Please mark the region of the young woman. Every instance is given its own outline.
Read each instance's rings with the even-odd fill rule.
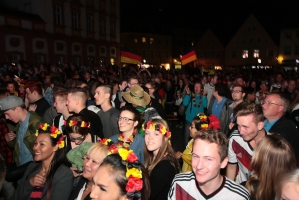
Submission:
[[[66,141],[66,150],[67,152],[83,143],[84,142],[97,142],[97,137],[93,136],[89,133],[90,129],[90,123],[87,118],[82,115],[78,114],[73,114],[75,115],[70,116],[65,123],[65,129],[68,135],[67,134]]]
[[[32,200],[32,199],[39,200],[45,200],[68,199],[72,189],[73,175],[70,169],[64,164],[66,160],[65,157],[65,153],[63,136],[59,130],[54,126],[50,127],[50,125],[45,123],[40,125],[37,133],[37,137],[33,149],[35,153],[34,158],[34,162],[30,164],[21,180],[20,184],[11,198],[11,200],[27,200],[25,199]]]
[[[192,171],[191,161],[192,155],[193,139],[197,132],[200,131],[208,129],[220,130],[220,122],[216,116],[212,115],[209,117],[208,117],[203,113],[199,113],[193,120],[190,127],[189,126],[191,140],[190,140],[183,153],[179,151],[176,154],[176,158],[178,159],[182,158],[183,160],[183,165],[181,171],[182,172],[187,172]]]
[[[96,172],[106,156],[107,156],[109,152],[109,148],[108,146],[101,143],[94,143],[90,148],[86,154],[83,158],[84,159],[83,163],[84,169],[82,175],[79,180],[76,186],[73,190],[71,195],[70,196],[69,200],[91,200],[90,195],[92,184],[92,178],[95,176]]]
[[[299,169],[297,169],[283,175],[279,182],[275,200],[299,200]]]
[[[112,154],[106,157],[103,161],[101,165],[95,175],[93,179],[93,183],[92,190],[90,196],[93,200],[148,200],[150,195],[149,182],[147,173],[145,169],[142,164],[138,161],[136,155],[132,152],[122,148],[118,150],[118,154]]]
[[[145,124],[144,128],[145,132],[145,167],[148,169],[150,177],[151,193],[149,199],[167,199],[167,195],[171,186],[172,181],[174,177],[179,171],[179,164],[175,156],[175,154],[170,144],[171,133],[168,126],[167,122],[162,119],[153,119]]]
[[[278,188],[277,179],[280,176],[296,168],[296,160],[295,155],[292,148],[288,142],[280,136],[276,135],[267,135],[258,143],[257,147],[254,152],[251,162],[251,167],[254,173],[249,179],[246,183],[246,187],[250,194],[252,200],[258,200],[273,199],[275,198],[275,194]]]
[[[126,107],[122,107],[120,110],[120,114],[118,118],[118,122],[120,134],[118,134],[114,135],[110,138],[115,145],[120,148],[121,147],[127,149],[132,149],[137,156],[140,162],[144,164],[144,155],[143,151],[144,143],[144,138],[140,135],[138,133],[138,126],[140,122],[140,113],[133,107],[130,106]]]

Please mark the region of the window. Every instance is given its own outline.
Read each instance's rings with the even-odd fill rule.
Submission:
[[[87,15],[87,30],[89,31],[93,31],[93,16],[89,15]]]
[[[115,23],[114,22],[110,22],[110,34],[111,36],[115,36],[116,35],[115,28]]]
[[[158,55],[160,59],[161,57],[161,51],[158,51]]]
[[[287,31],[286,33],[285,31],[285,38],[290,39],[291,39],[291,32]]]
[[[273,57],[274,55],[274,51],[273,50],[269,50],[268,53],[268,57]]]
[[[255,25],[254,27],[253,25],[252,30],[255,31],[256,29]]]
[[[54,19],[55,17],[54,21],[55,19],[55,24],[60,25],[62,25],[62,11],[60,6],[54,6]]]
[[[8,62],[18,62],[20,60],[20,56],[17,54],[8,54],[7,58],[8,60]]]
[[[41,55],[34,55],[34,61],[35,65],[37,65],[38,67],[38,65],[43,63],[44,61],[43,56]]]
[[[259,58],[259,50],[255,49],[253,52],[253,57],[255,58]]]
[[[159,46],[161,44],[161,40],[159,38],[158,42]]]
[[[151,51],[151,58],[154,58],[154,53],[155,52]]]
[[[297,55],[299,55],[299,46],[295,46],[295,50],[294,54]]]
[[[218,51],[216,51],[216,58],[219,58],[220,56],[220,52]]]
[[[139,41],[135,38],[134,41],[136,43]]]
[[[99,30],[100,34],[104,34],[105,32],[105,23],[104,19],[100,18],[99,23]]]
[[[257,41],[259,44],[261,41],[261,40],[258,36]]]
[[[150,44],[153,44],[154,40],[153,38],[150,38]]]
[[[246,41],[245,38],[243,38],[243,42],[245,45]]]
[[[250,43],[253,43],[253,38],[250,38]]]
[[[250,33],[251,29],[251,26],[248,26],[248,30]]]
[[[236,58],[236,51],[232,51],[232,58]]]
[[[169,54],[170,53],[166,52],[166,58],[169,58]]]
[[[146,43],[146,38],[144,37],[142,37],[142,43]]]
[[[291,47],[289,46],[285,46],[284,49],[284,55],[291,55]]]
[[[79,66],[80,62],[80,57],[78,56],[73,56],[73,64]]]
[[[248,50],[243,50],[243,56],[241,57],[245,58],[248,58]]]
[[[78,17],[78,12],[76,11],[72,11],[72,27],[75,28],[79,28],[78,23],[79,22]]]

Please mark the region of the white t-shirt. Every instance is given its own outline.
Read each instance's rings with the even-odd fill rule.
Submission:
[[[207,90],[207,101],[208,99],[207,107],[208,109],[209,103],[210,101],[213,93],[214,87],[215,86],[212,86],[208,83],[207,82],[204,86],[204,90]]]

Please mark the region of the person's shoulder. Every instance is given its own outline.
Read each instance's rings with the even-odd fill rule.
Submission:
[[[116,143],[117,141],[118,136],[119,138],[119,134],[114,134],[116,135],[112,135],[110,138],[113,143]]]
[[[244,197],[244,199],[248,199],[249,200],[250,195],[247,189],[243,186],[239,184],[238,184],[226,177],[225,178],[225,183],[224,188],[225,188],[231,192],[239,196]]]
[[[193,172],[191,171],[189,172],[187,172],[176,174],[174,178],[174,182],[185,182],[185,181],[187,182],[193,180],[195,180],[195,176]]]

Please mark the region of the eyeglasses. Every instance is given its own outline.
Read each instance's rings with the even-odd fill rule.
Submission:
[[[85,137],[78,137],[76,138],[70,137],[70,140],[73,142],[77,141],[81,142],[85,140]]]
[[[126,117],[120,117],[120,115],[117,119],[119,120],[117,121],[122,121],[122,120],[126,122],[133,121],[135,120],[131,119],[130,119]]]
[[[231,93],[241,93],[243,91],[237,90],[231,90]]]
[[[262,105],[266,104],[267,105],[273,105],[271,104],[279,106],[284,106],[273,102],[265,101],[261,100],[263,101],[260,101],[261,106]]]

